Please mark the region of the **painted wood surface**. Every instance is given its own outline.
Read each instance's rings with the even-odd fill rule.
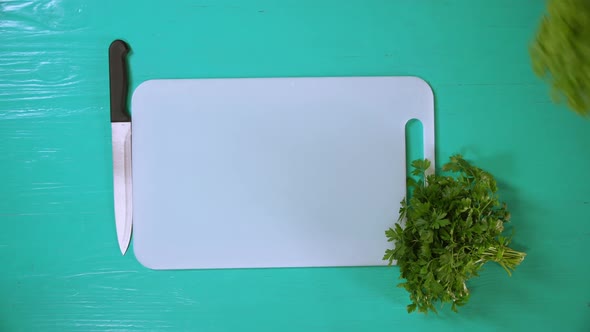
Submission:
[[[543,9],[543,1],[396,0],[308,1],[231,0],[205,1],[10,1],[0,1],[0,261],[0,331],[517,331],[590,331],[590,261],[586,256],[590,233],[590,122],[551,102],[545,85],[532,75],[527,49]],[[458,315],[445,310],[438,316],[407,315],[408,295],[396,286],[399,271],[394,267],[192,271],[153,271],[143,268],[133,257],[133,248],[122,258],[118,250],[113,217],[107,47],[116,38],[125,38],[134,49],[130,57],[133,86],[149,78],[406,75],[420,76],[432,85],[436,100],[438,161],[458,151],[499,177],[502,197],[512,210],[516,249],[526,250],[529,256],[510,279],[498,266],[489,265],[481,277],[471,282],[472,300]],[[392,210],[392,223],[398,216]]]

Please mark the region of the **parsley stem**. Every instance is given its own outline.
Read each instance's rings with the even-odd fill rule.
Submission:
[[[481,263],[482,265],[489,261],[493,261],[499,264],[506,270],[509,275],[511,275],[511,271],[515,269],[524,259],[526,256],[526,254],[505,246],[501,246],[497,247],[489,247],[482,255],[481,259],[475,263]]]

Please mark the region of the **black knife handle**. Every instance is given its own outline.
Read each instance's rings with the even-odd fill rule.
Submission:
[[[130,122],[131,118],[127,108],[128,86],[129,82],[128,77],[127,55],[130,50],[128,44],[121,40],[114,40],[109,47],[109,70],[110,94],[111,122]]]

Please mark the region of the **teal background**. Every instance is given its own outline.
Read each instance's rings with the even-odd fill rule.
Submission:
[[[0,1],[0,331],[482,331],[590,331],[590,262],[587,248],[590,238],[590,122],[549,101],[546,85],[532,75],[527,49],[543,10],[542,0],[413,0],[306,0],[96,1],[74,0],[5,1]],[[438,161],[458,151],[499,178],[502,197],[512,210],[516,248],[528,252],[527,258],[511,278],[495,265],[487,266],[481,277],[470,282],[472,301],[457,314],[444,310],[439,316],[407,315],[408,295],[397,287],[397,267],[181,271],[151,271],[138,264],[131,250],[122,258],[118,250],[113,217],[107,47],[116,37],[126,39],[134,50],[130,58],[133,86],[151,78],[398,75],[416,75],[431,83],[436,99]]]

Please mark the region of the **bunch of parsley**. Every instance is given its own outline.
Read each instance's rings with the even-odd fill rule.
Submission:
[[[497,185],[493,176],[487,172],[472,165],[459,155],[453,155],[443,169],[448,175],[425,174],[431,163],[427,160],[417,160],[412,163],[412,173],[417,179],[409,178],[408,183],[411,199],[401,201],[399,223],[385,232],[389,241],[394,241],[396,247],[387,250],[383,259],[388,260],[390,265],[395,260],[400,269],[401,279],[406,279],[399,286],[405,288],[409,293],[412,303],[407,306],[408,312],[418,311],[425,313],[430,311],[437,312],[435,306],[436,302],[450,303],[453,311],[457,312],[457,307],[466,304],[470,295],[465,281],[476,276],[486,262],[493,261],[499,264],[511,275],[511,271],[524,260],[525,254],[509,248],[509,239],[502,235],[505,223],[509,221],[510,215],[505,204],[500,202],[497,197]]]
[[[537,76],[546,80],[550,85],[553,100],[557,102],[565,101],[570,108],[582,116],[590,116],[590,0],[548,0],[547,5],[547,13],[543,16],[534,39],[529,50],[534,71]]]

